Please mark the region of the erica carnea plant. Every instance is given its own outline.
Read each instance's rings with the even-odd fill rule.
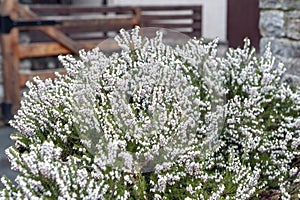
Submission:
[[[224,58],[217,57],[217,41],[206,44],[201,40],[192,39],[182,46],[171,47],[162,42],[163,34],[159,31],[154,39],[140,36],[138,27],[129,32],[121,31],[120,35],[115,38],[122,51],[107,56],[97,48],[87,52],[82,50],[78,59],[69,55],[59,57],[67,71],[66,75],[58,75],[54,81],[35,78],[34,83],[28,83],[29,91],[25,95],[21,108],[10,124],[20,132],[11,136],[16,141],[15,145],[6,150],[12,169],[20,172],[13,185],[5,176],[1,179],[6,188],[0,190],[0,198],[5,199],[249,199],[273,198],[278,199],[300,199],[300,96],[299,91],[280,81],[285,69],[281,64],[276,65],[268,47],[263,57],[256,57],[254,49],[250,48],[249,40],[245,40],[244,48],[230,49]]]

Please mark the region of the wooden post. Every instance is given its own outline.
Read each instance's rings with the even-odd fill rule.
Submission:
[[[20,103],[20,99],[19,76],[19,69],[18,46],[18,38],[19,34],[18,29],[14,28],[7,34],[3,33],[0,35],[1,39],[2,58],[2,71],[4,90],[4,102],[2,103],[2,107],[3,117],[6,119],[12,119],[12,114],[16,112],[19,107]],[[1,6],[1,15],[4,16],[10,15],[11,19],[17,20],[17,12],[15,8],[16,0],[3,0]]]
[[[136,7],[137,8],[132,9],[134,10],[135,17],[134,18],[134,24],[133,29],[135,25],[136,26],[140,26],[141,24],[141,9]]]

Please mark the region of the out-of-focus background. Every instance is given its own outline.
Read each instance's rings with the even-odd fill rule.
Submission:
[[[227,48],[243,46],[243,38],[249,37],[253,46],[257,49],[257,53],[263,53],[267,43],[271,42],[272,51],[279,61],[284,62],[287,68],[285,80],[292,84],[296,85],[300,83],[299,77],[300,73],[300,0],[283,1],[267,0],[155,0],[148,1],[142,0],[15,0],[0,0],[0,67],[0,100],[1,106],[0,119],[0,177],[4,174],[13,179],[16,174],[9,169],[9,164],[4,154],[4,149],[13,144],[8,135],[15,131],[6,124],[18,110],[22,97],[22,92],[26,90],[25,82],[38,75],[43,79],[54,76],[54,71],[65,73],[57,60],[57,55],[70,53],[76,55],[79,49],[91,49],[101,42],[116,35],[120,28],[130,29],[137,25],[144,27],[160,27],[178,31],[190,37],[200,37],[207,41],[218,37],[220,42],[219,56],[223,56]],[[113,51],[115,47],[113,43],[103,43],[102,49]]]

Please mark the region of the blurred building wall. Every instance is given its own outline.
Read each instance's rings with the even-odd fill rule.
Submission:
[[[298,0],[281,1],[265,0],[259,0],[260,14],[260,19],[259,26],[262,37],[260,41],[260,48],[262,53],[265,52],[267,44],[270,43],[272,52],[274,56],[276,56],[277,60],[285,64],[287,70],[284,79],[288,82],[300,86],[300,1]]]

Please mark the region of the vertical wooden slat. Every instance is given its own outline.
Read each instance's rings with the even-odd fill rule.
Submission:
[[[200,28],[199,30],[195,30],[194,28],[193,32],[200,34],[195,36],[198,37],[202,37],[203,32],[202,29],[202,6],[199,6],[198,9],[194,10],[194,14],[198,15],[199,17],[199,19],[194,19],[194,23],[198,23]]]
[[[20,103],[20,99],[19,76],[19,69],[18,46],[18,36],[19,34],[18,29],[13,28],[9,34],[1,34],[2,54],[3,59],[2,66],[3,81],[4,89],[4,98],[3,109],[5,110],[3,114],[8,116],[3,116],[8,118],[12,117],[8,115],[12,114],[10,113],[15,113],[19,107]],[[9,15],[13,20],[17,19],[17,13],[15,8],[16,0],[4,0],[1,5],[1,15]]]

